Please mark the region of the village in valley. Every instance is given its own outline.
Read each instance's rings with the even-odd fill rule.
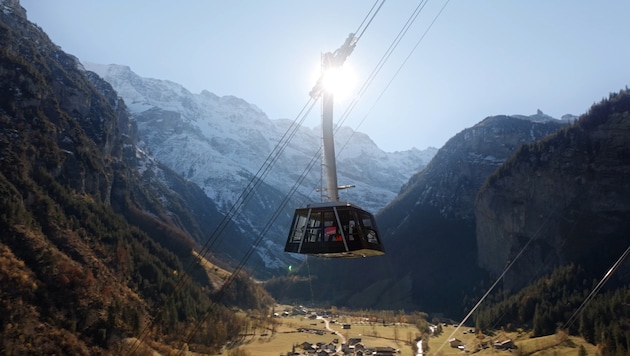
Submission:
[[[402,351],[397,347],[392,347],[392,342],[397,345],[397,340],[390,340],[382,341],[378,344],[373,342],[369,343],[364,339],[363,334],[366,328],[361,328],[361,332],[355,332],[357,326],[369,326],[375,324],[382,325],[386,322],[375,318],[343,316],[330,311],[312,310],[302,306],[287,308],[281,313],[274,313],[274,318],[287,320],[298,319],[308,323],[308,325],[294,329],[299,333],[305,334],[303,342],[292,345],[291,350],[286,352],[286,356],[312,355],[319,356],[354,355],[359,356],[372,355],[385,356],[398,355]],[[412,326],[404,325],[404,328],[416,329]],[[317,337],[321,337],[319,341],[314,341]],[[402,327],[400,323],[396,327]],[[351,328],[355,325],[355,331]],[[368,339],[374,339],[373,335]]]
[[[506,355],[516,347],[513,340],[505,333],[500,332],[490,336],[474,330],[470,327],[460,327],[451,321],[438,321],[430,324],[426,320],[426,314],[420,313],[409,315],[380,312],[362,312],[342,313],[335,310],[315,310],[300,306],[278,306],[271,316],[271,325],[265,327],[265,331],[237,346],[248,351],[253,355],[311,356],[414,356],[427,355],[440,349],[442,354],[483,353],[487,349],[496,352],[506,351]],[[367,316],[372,314],[380,316]]]

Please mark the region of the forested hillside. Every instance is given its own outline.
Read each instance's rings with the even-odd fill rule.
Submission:
[[[559,327],[598,345],[603,355],[626,355],[630,350],[630,293],[628,289],[630,263],[627,259],[630,243],[630,102],[630,91],[625,89],[592,106],[575,124],[533,144],[523,146],[499,169],[486,182],[479,193],[476,204],[478,252],[480,265],[494,274],[505,273],[502,283],[502,291],[477,314],[477,323],[482,327],[505,325],[532,327],[536,335],[549,334]]]
[[[0,286],[0,348],[7,355],[43,354],[120,354],[124,338],[139,337],[146,341],[159,340],[178,348],[188,341],[192,348],[212,350],[237,337],[246,323],[226,307],[261,308],[272,300],[244,275],[218,278],[194,263],[192,253],[195,248],[190,232],[204,230],[185,230],[183,222],[195,216],[179,193],[142,177],[139,166],[154,174],[172,174],[138,150],[135,140],[135,122],[128,116],[126,107],[109,85],[81,70],[77,60],[54,45],[40,29],[28,21],[18,1],[3,1],[0,13]]]
[[[630,310],[628,306],[630,302],[630,288],[626,285],[602,285],[599,293],[590,293],[598,289],[599,279],[591,279],[585,269],[572,265],[556,268],[553,273],[538,280],[514,294],[505,291],[499,291],[491,296],[474,315],[475,326],[482,330],[497,330],[503,328],[507,331],[513,331],[520,328],[533,331],[533,336],[551,335],[559,329],[564,330],[573,335],[579,335],[589,342],[598,346],[602,355],[627,355],[630,350]]]

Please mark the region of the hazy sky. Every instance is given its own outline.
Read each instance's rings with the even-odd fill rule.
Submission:
[[[385,151],[442,146],[452,136],[488,116],[500,114],[534,114],[537,109],[558,118],[565,114],[582,114],[594,103],[630,84],[630,0],[530,0],[451,0],[424,38],[420,39],[447,0],[430,0],[426,5],[344,124],[366,133]],[[39,25],[63,50],[89,62],[127,65],[141,76],[175,81],[196,94],[205,89],[218,95],[234,95],[258,106],[271,118],[296,118],[317,78],[321,53],[335,50],[358,28],[375,1],[370,0],[329,0],[309,1],[287,0],[188,0],[184,1],[142,0],[21,0],[29,19]],[[383,6],[346,62],[356,78],[355,91],[365,82],[421,1],[388,0]],[[307,126],[317,126],[321,115],[318,110],[309,116]],[[340,115],[349,103],[348,99],[336,101],[335,112]],[[401,66],[419,40],[418,46],[405,65]]]

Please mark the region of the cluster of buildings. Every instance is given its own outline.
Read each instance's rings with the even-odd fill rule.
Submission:
[[[359,356],[393,356],[400,352],[399,350],[389,347],[369,347],[363,344],[360,338],[351,338],[347,344],[337,345],[333,342],[328,344],[320,342],[316,343],[304,342],[296,347],[291,352],[287,352],[286,356]]]
[[[478,349],[486,349],[492,347],[497,350],[511,350],[516,348],[516,347],[512,339],[507,339],[500,341],[484,340],[482,339],[474,345]],[[472,351],[467,349],[467,345],[464,344],[460,339],[453,338],[448,340],[451,348],[457,348],[463,351]]]
[[[321,342],[313,343],[305,341],[298,345],[294,345],[292,351],[286,353],[286,356],[393,356],[399,353],[400,351],[391,347],[370,347],[364,344],[361,338],[356,337],[350,338],[346,343],[344,338],[338,333],[334,331],[343,339],[341,344],[337,338],[328,343]],[[281,313],[275,313],[273,317],[286,317],[292,315],[301,315],[309,319],[318,319],[319,317],[330,318],[336,317],[327,311],[317,313],[302,306],[299,306]],[[325,335],[328,331],[316,328],[301,327],[296,330],[299,332],[321,335]],[[350,324],[338,324],[346,330],[351,328]],[[333,318],[329,323],[338,323]]]

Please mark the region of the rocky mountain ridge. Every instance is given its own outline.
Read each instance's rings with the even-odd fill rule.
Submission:
[[[568,124],[574,117],[565,115],[565,119],[561,120],[555,119],[539,111],[531,116],[519,115],[508,116],[502,115],[488,117],[472,127],[463,130],[452,138],[439,150],[434,159],[423,171],[413,176],[403,188],[393,204],[406,199],[414,199],[416,205],[436,206],[444,217],[469,220],[474,217],[472,210],[477,190],[489,175],[506,161],[520,146],[540,139]]]
[[[257,107],[239,98],[229,96],[219,97],[205,90],[198,94],[191,93],[180,85],[169,81],[140,77],[125,66],[84,63],[85,68],[95,72],[112,84],[139,122],[139,130],[141,137],[159,159],[184,176],[199,184],[214,201],[232,203],[234,192],[242,191],[242,182],[238,178],[253,175],[260,167],[275,145],[286,132],[290,119],[271,120]],[[376,212],[394,197],[408,177],[422,169],[438,150],[431,148],[422,151],[414,148],[407,151],[389,153],[381,151],[368,136],[346,127],[336,129],[336,139],[339,181],[357,185],[357,189],[348,191],[349,200],[362,201],[365,208]],[[300,127],[274,168],[264,182],[285,191],[289,177],[296,176],[321,146],[321,129]],[[318,188],[320,175],[316,173],[308,177],[301,192],[306,196],[312,195],[313,187]],[[223,191],[216,191],[216,186],[226,186]],[[220,179],[227,176],[236,180]],[[210,184],[217,181],[221,184]]]

